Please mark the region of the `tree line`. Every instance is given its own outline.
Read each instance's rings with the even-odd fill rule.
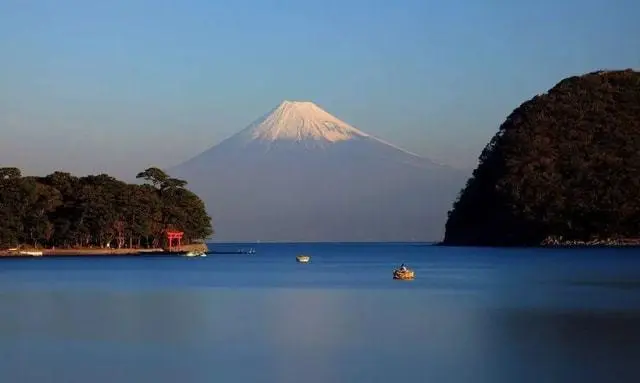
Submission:
[[[213,234],[211,219],[206,212],[204,203],[198,196],[186,188],[187,182],[170,176],[160,169],[152,167],[138,174],[136,178],[144,180],[144,184],[128,184],[106,174],[78,177],[65,172],[58,171],[43,177],[23,176],[18,168],[0,168],[0,248],[9,248],[24,245],[39,247],[80,247],[157,248],[166,245],[166,230],[184,231],[183,244],[207,238]]]

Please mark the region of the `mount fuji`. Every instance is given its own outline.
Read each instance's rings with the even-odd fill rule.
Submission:
[[[216,241],[424,241],[439,240],[442,236],[448,211],[467,178],[468,172],[445,166],[407,151],[361,131],[333,116],[312,102],[284,101],[269,113],[226,140],[168,171],[174,176],[187,180],[190,188],[204,200],[215,223]]]

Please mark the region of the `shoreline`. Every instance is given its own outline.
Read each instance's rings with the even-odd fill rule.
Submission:
[[[509,245],[482,245],[466,244],[446,243],[443,241],[432,244],[435,246],[454,247],[482,247],[505,248],[538,248],[542,249],[547,248],[623,248],[640,247],[640,238],[606,239],[596,239],[588,241],[570,240],[564,240],[561,238],[554,238],[550,237],[537,244],[527,245],[529,244]]]
[[[540,246],[545,247],[623,247],[640,246],[640,238],[617,238],[593,239],[588,241],[572,240],[565,240],[561,237],[549,237],[541,242]]]
[[[0,250],[0,258],[7,257],[15,258],[22,257],[34,257],[75,256],[141,256],[146,254],[150,255],[167,254],[177,254],[192,251],[208,251],[207,244],[193,244],[182,246],[175,250],[170,251],[162,248],[151,248],[149,249],[143,248],[62,248],[58,249],[46,248],[20,247],[16,249],[6,249]]]

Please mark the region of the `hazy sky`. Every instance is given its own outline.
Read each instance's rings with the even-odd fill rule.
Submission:
[[[499,0],[438,1],[420,0],[325,0],[321,1],[217,0],[109,0],[0,0],[0,165],[16,165],[32,175],[62,168],[79,173],[105,171],[124,178],[149,165],[170,166],[194,156],[249,124],[284,100],[311,100],[338,117],[367,132],[424,155],[458,166],[474,167],[479,153],[507,115],[523,101],[548,89],[564,77],[604,68],[640,68],[640,2],[636,0]]]

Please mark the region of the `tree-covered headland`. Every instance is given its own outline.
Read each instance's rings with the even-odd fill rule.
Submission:
[[[87,247],[142,248],[158,248],[166,245],[166,230],[184,231],[183,244],[204,239],[212,234],[211,218],[207,215],[204,203],[199,197],[187,189],[185,181],[172,178],[159,168],[150,168],[138,174],[137,178],[146,181],[142,184],[129,184],[105,174],[77,177],[65,172],[55,172],[44,177],[25,177],[18,168],[0,168],[0,249],[26,245],[37,247],[81,248]]]
[[[508,246],[537,245],[548,243],[610,243],[640,238],[640,72],[632,70],[601,71],[564,79],[545,94],[536,96],[521,105],[510,114],[481,154],[478,165],[449,213],[443,244],[460,245]]]

